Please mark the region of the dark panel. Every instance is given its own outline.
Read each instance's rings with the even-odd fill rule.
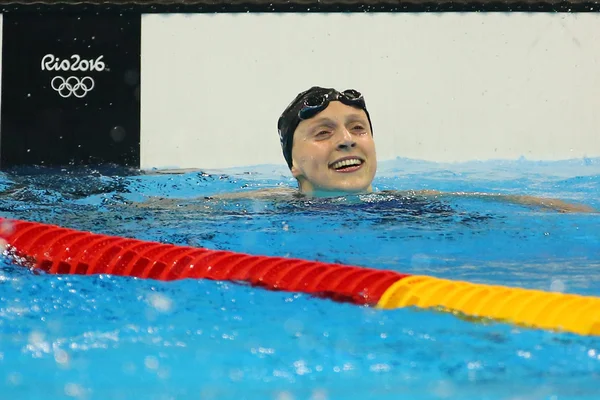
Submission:
[[[169,13],[209,13],[220,12],[227,13],[250,12],[456,12],[471,11],[504,12],[517,11],[540,12],[598,12],[599,0],[500,0],[344,0],[132,0],[0,0],[0,10],[7,12],[26,9],[53,10],[116,10],[120,12]]]
[[[4,168],[17,165],[70,165],[111,163],[135,167],[139,166],[140,119],[140,93],[139,84],[140,68],[141,16],[135,14],[37,13],[18,12],[3,15],[2,92],[0,138],[0,166]]]

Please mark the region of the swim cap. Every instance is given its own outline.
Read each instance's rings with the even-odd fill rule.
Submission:
[[[293,137],[298,124],[302,121],[313,117],[326,108],[331,101],[339,101],[347,105],[364,110],[367,116],[372,133],[372,125],[368,111],[363,97],[361,93],[355,90],[351,89],[340,92],[332,88],[325,88],[314,86],[309,89],[297,95],[295,99],[288,105],[281,115],[278,121],[278,131],[284,157],[290,170],[292,166],[292,157]]]

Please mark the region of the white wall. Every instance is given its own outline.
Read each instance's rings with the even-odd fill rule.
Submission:
[[[142,27],[142,167],[216,168],[271,163],[284,164],[275,127],[279,114],[297,93],[313,85],[354,88],[364,92],[373,121],[379,160],[398,156],[443,162],[523,157],[547,160],[600,156],[600,67],[600,13],[571,14],[477,13],[248,14],[143,15]]]

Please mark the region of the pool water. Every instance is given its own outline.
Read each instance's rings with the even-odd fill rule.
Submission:
[[[416,309],[380,310],[225,282],[190,280],[163,282],[111,276],[57,276],[35,273],[0,257],[0,397],[9,399],[366,399],[600,399],[600,338],[522,328],[507,324],[465,320],[449,314]],[[458,196],[419,197],[380,192],[384,190],[436,189],[446,192],[475,192],[531,195],[555,198],[600,209],[600,159],[537,162],[525,160],[444,164],[404,159],[380,163],[374,194],[328,199],[259,200],[218,200],[205,198],[214,194],[295,185],[285,167],[265,165],[216,171],[142,172],[115,168],[23,168],[0,173],[0,217],[37,221],[101,233],[169,243],[266,255],[303,258],[478,282],[600,296],[600,214],[565,213],[478,197]]]

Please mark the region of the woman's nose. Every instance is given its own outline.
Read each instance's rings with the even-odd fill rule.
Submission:
[[[341,133],[341,137],[338,144],[338,149],[342,149],[351,148],[356,146],[356,141],[355,141],[353,136],[347,129],[343,129]]]

